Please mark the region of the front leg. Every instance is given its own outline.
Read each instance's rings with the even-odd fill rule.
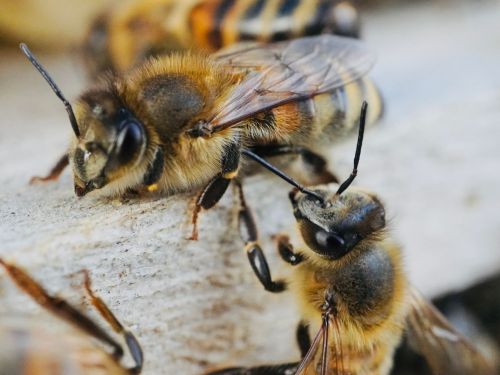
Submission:
[[[69,158],[67,153],[66,153],[60,157],[57,162],[54,166],[50,171],[48,175],[41,177],[43,176],[34,176],[31,178],[29,183],[32,184],[39,182],[46,182],[56,180],[58,179],[64,170],[69,164]]]
[[[300,321],[297,327],[296,332],[296,337],[298,346],[301,353],[301,358],[303,359],[307,354],[311,346],[311,341],[309,333],[309,327],[306,322],[302,321]]]
[[[203,209],[207,210],[215,206],[225,193],[231,181],[232,180],[237,177],[240,159],[240,146],[239,142],[235,142],[226,147],[221,161],[222,167],[222,171],[209,182],[197,197],[192,216],[192,223],[193,227],[190,239],[193,240],[198,240],[198,229],[197,224],[200,211]]]
[[[287,288],[285,282],[280,280],[276,281],[273,281],[267,260],[258,242],[258,234],[256,225],[252,214],[246,203],[242,187],[240,183],[236,182],[239,191],[240,205],[238,216],[240,235],[245,244],[245,248],[251,266],[258,279],[266,290],[270,292],[277,293],[284,291]]]
[[[300,264],[304,260],[304,256],[300,253],[296,253],[293,248],[291,244],[287,235],[278,235],[274,238],[277,240],[278,251],[282,259],[286,262],[294,266]]]

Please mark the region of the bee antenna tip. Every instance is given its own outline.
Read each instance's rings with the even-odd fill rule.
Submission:
[[[65,107],[68,114],[73,131],[78,138],[80,137],[80,133],[74,112],[70,103],[64,96],[62,92],[46,70],[41,64],[25,43],[20,43],[19,46],[22,51],[35,68],[37,69],[42,76],[47,82],[53,91],[63,103]]]
[[[359,128],[357,144],[354,160],[354,166],[352,171],[349,177],[341,184],[336,193],[336,195],[340,195],[350,186],[357,175],[358,169],[363,140],[366,121],[366,116],[368,107],[368,103],[364,100],[361,107],[361,111],[359,121]]]

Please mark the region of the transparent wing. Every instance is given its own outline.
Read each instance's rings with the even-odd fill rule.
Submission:
[[[243,74],[243,79],[236,87],[213,111],[205,126],[207,132],[215,132],[236,124],[247,118],[259,113],[289,102],[305,99],[343,86],[364,76],[372,68],[375,58],[360,41],[328,35],[324,35],[268,45],[249,43],[234,47],[215,55],[216,60],[236,73]]]
[[[339,327],[337,319],[332,315],[324,317],[322,325],[315,337],[307,353],[299,364],[295,375],[348,375],[344,370],[342,346],[342,342],[339,332]],[[330,358],[330,353],[334,353],[333,358]],[[332,327],[333,331],[330,334]]]
[[[416,290],[412,288],[411,293],[411,310],[408,319],[408,329],[409,339],[412,346],[425,357],[433,373],[437,375],[446,375],[450,374],[459,375],[495,375],[494,369],[478,351],[468,342],[466,338],[454,329],[443,315]]]

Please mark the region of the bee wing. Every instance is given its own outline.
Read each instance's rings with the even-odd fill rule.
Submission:
[[[370,70],[375,60],[374,54],[368,51],[360,41],[328,35],[323,35],[267,45],[252,43],[246,43],[214,55],[216,60],[236,73],[243,74],[242,80],[214,110],[206,125],[210,132],[216,132],[238,123],[249,117],[286,103],[309,98],[315,95],[336,89],[360,78]]]
[[[343,364],[342,343],[337,319],[333,316],[329,316],[324,319],[321,327],[314,339],[308,351],[298,366],[295,375],[346,375]],[[332,362],[330,361],[329,354],[332,352],[336,354]],[[334,329],[332,335],[333,339],[330,341],[330,328]]]
[[[410,341],[413,347],[425,357],[433,373],[437,375],[445,374],[464,375],[494,375],[495,372],[493,368],[479,352],[468,342],[466,338],[454,329],[444,316],[415,289],[411,289],[411,309],[408,318],[408,332]]]
[[[323,324],[318,332],[315,337],[308,351],[302,360],[299,364],[295,375],[307,375],[316,374],[317,361],[317,357],[319,353],[319,349],[323,347],[325,325]]]

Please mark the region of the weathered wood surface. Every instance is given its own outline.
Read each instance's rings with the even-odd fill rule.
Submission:
[[[139,336],[146,352],[145,374],[196,374],[208,363],[246,364],[298,359],[292,328],[298,319],[291,296],[264,293],[254,279],[235,230],[232,195],[228,194],[217,208],[201,216],[200,242],[185,241],[190,231],[188,210],[190,199],[188,195],[155,200],[132,200],[124,203],[75,198],[70,177],[66,172],[59,183],[28,187],[28,177],[45,171],[64,149],[71,130],[62,107],[18,51],[0,51],[0,255],[26,267],[51,290],[79,302],[78,278],[69,275],[85,267],[91,271],[97,291]],[[499,232],[500,152],[500,94],[499,5],[494,2],[453,2],[449,5],[424,5],[366,14],[365,38],[380,55],[374,76],[384,91],[388,106],[385,122],[368,132],[357,183],[378,192],[386,203],[396,236],[404,246],[407,266],[413,280],[428,296],[461,287],[500,270]],[[286,195],[289,188],[272,176],[262,175],[246,180],[245,189],[259,219],[261,236],[275,275],[287,275],[287,269],[276,257],[270,235],[291,228],[292,218]],[[82,88],[83,76],[73,56],[43,56],[43,61],[70,98]],[[0,312],[40,312],[3,277],[0,282]],[[332,150],[333,164],[342,175],[350,171],[354,139]]]

